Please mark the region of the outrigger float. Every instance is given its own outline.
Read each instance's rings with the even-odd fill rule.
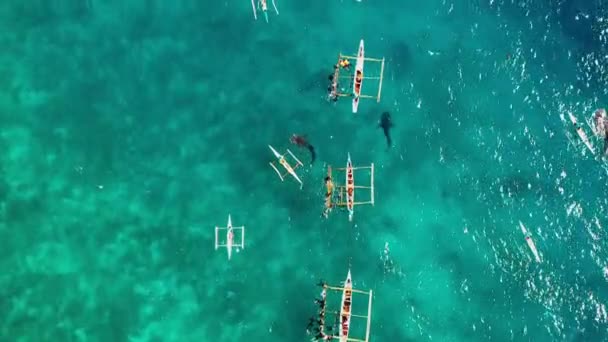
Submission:
[[[290,175],[297,180],[300,184],[300,190],[303,186],[303,183],[297,174],[296,171],[297,168],[303,166],[303,164],[288,148],[287,151],[288,155],[295,160],[295,166],[292,167],[286,159],[284,155],[281,154],[270,145],[268,146],[271,150],[277,159],[278,159],[279,163],[286,171],[285,173],[281,173],[273,161],[269,163],[279,176],[282,182],[284,180],[285,176]]]
[[[333,286],[322,283],[322,303],[321,310],[318,321],[319,325],[319,333],[316,337],[317,340],[326,341],[336,339],[342,342],[368,342],[371,328],[371,320],[372,300],[373,294],[372,290],[364,291],[353,288],[350,268],[343,286]],[[367,310],[367,315],[353,314],[353,293],[364,295],[368,297]],[[350,337],[351,318],[358,318],[365,319],[366,323],[365,336],[361,338]],[[327,311],[326,304],[327,291],[332,291],[341,292],[342,296],[340,304],[340,310],[334,310]],[[325,326],[326,312],[335,313],[337,316],[338,330],[337,335],[332,330],[332,333],[325,333]]]
[[[355,56],[344,55],[339,53],[337,64],[334,67],[334,72],[329,91],[329,98],[335,101],[340,97],[353,97],[352,104],[352,112],[357,113],[360,100],[365,98],[376,99],[380,103],[385,62],[385,58],[369,58],[365,57],[364,46],[364,40],[361,39],[357,55]],[[364,79],[372,79],[378,81],[378,89],[377,94],[373,95],[366,94],[362,94],[362,84]],[[363,71],[365,61],[377,63],[381,63],[380,72],[379,76],[368,76],[364,77]],[[355,67],[354,74],[341,76],[340,74],[341,70],[350,70],[350,61],[355,61]],[[340,87],[340,79],[346,79],[350,80],[350,85],[346,93],[344,88]]]
[[[216,251],[219,247],[224,247],[227,249],[228,259],[229,261],[231,259],[232,249],[237,247],[237,253],[239,250],[239,248],[244,249],[245,239],[245,227],[243,226],[234,227],[232,224],[230,213],[228,217],[227,227],[215,227],[215,247]],[[235,242],[235,231],[240,231],[241,233],[240,243]],[[226,231],[225,235],[226,239],[224,243],[219,242],[220,237],[224,231]],[[237,238],[236,241],[240,241]]]
[[[354,214],[354,207],[357,205],[362,205],[369,204],[374,205],[374,165],[372,162],[370,166],[353,167],[349,152],[347,160],[346,168],[337,168],[336,171],[345,171],[345,185],[335,185],[332,176],[332,170],[331,166],[328,166],[328,174],[325,180],[326,189],[325,200],[325,206],[323,216],[327,218],[333,207],[345,207],[349,214],[349,221],[352,221]],[[361,170],[364,169],[370,169],[370,186],[355,185],[355,178],[354,176],[355,170]],[[355,189],[362,189],[369,190],[370,194],[368,201],[355,202]]]
[[[254,19],[257,20],[257,11],[258,9],[262,10],[263,13],[265,17],[265,19],[267,23],[269,22],[268,17],[268,7],[267,0],[251,0],[251,2],[253,10]],[[277,8],[274,0],[271,0],[274,9],[277,15],[279,15],[279,12]],[[257,1],[257,5],[256,7],[256,3]]]

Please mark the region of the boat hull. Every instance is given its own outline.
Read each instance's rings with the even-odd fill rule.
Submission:
[[[229,227],[227,235],[227,242],[226,244],[228,257],[229,261],[231,259],[231,255],[233,244],[234,235],[233,230],[231,227]]]
[[[352,220],[354,213],[354,202],[355,198],[354,179],[354,174],[351,159],[349,153],[346,168],[346,187],[347,209],[349,212],[349,221],[353,221]]]
[[[353,95],[354,97],[352,103],[352,109],[353,113],[357,113],[360,99],[362,84],[363,77],[364,55],[364,42],[362,39],[360,42],[355,69],[355,74],[353,80]]]
[[[226,239],[227,237],[226,244],[228,257],[229,261],[231,259],[231,255],[233,243],[234,235],[231,219],[231,215],[229,215],[227,225],[227,232]]]
[[[352,299],[352,282],[350,270],[349,270],[344,284],[344,288],[342,297],[340,317],[340,321],[339,338],[341,342],[345,342],[348,341],[348,335],[350,326]]]
[[[539,264],[541,261],[541,259],[537,249],[534,242],[533,241],[530,234],[527,230],[526,228],[520,220],[519,225],[521,230],[524,235],[525,238],[529,248],[533,254],[535,258],[535,259]]]

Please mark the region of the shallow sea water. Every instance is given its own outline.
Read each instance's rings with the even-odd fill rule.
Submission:
[[[0,341],[307,341],[306,322],[314,314],[319,278],[338,286],[351,268],[355,289],[374,290],[370,341],[606,341],[608,282],[606,162],[586,152],[567,119],[570,110],[582,121],[605,104],[608,18],[603,1],[346,1],[277,1],[280,15],[254,21],[248,1],[14,1],[0,3],[0,147],[0,318]],[[325,100],[328,75],[339,52],[355,54],[360,38],[365,40],[366,56],[386,59],[381,102],[363,100],[354,116],[348,98],[331,105]],[[356,167],[375,164],[375,206],[357,206],[353,222],[336,209],[327,220],[321,218],[326,166],[343,167],[349,152]],[[298,171],[305,185],[301,191],[291,178],[281,182],[268,164],[273,157],[267,145],[292,150],[306,165]],[[214,250],[214,226],[225,224],[229,213],[235,225],[246,225],[246,247],[227,260],[225,250]],[[288,143],[291,133],[306,134],[318,155],[311,166],[308,151]],[[383,111],[391,112],[393,147],[389,149],[377,123]],[[380,257],[387,241],[399,275],[383,273]],[[543,261],[536,264],[517,222],[527,225]],[[354,297],[353,311],[366,311],[366,299]],[[361,336],[360,321],[352,327]]]

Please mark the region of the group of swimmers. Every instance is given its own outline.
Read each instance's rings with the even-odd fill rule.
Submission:
[[[339,86],[338,81],[340,69],[350,70],[351,62],[347,59],[342,59],[334,66],[334,70],[333,74],[330,74],[328,78],[331,84],[328,87],[328,100],[335,102],[339,99],[338,88]]]
[[[396,275],[400,277],[404,275],[400,267],[397,267],[394,262],[390,255],[389,243],[385,242],[384,250],[382,252],[380,257],[381,265],[384,274],[391,274]]]
[[[335,337],[330,332],[334,329],[331,326],[327,327],[325,325],[326,303],[327,292],[326,285],[327,285],[323,280],[317,285],[322,287],[321,298],[319,299],[315,299],[315,303],[319,305],[319,310],[318,317],[311,317],[308,324],[307,329],[308,334],[314,333],[314,338],[313,336],[312,341],[326,341],[331,340]],[[326,328],[330,335],[325,333]]]

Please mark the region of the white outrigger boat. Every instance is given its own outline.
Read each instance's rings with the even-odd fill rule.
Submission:
[[[294,159],[296,163],[293,167],[287,162],[285,156],[276,151],[271,145],[268,145],[271,150],[278,160],[280,165],[288,172],[282,174],[276,166],[275,166],[274,162],[270,162],[271,167],[276,171],[282,181],[284,181],[284,178],[288,173],[300,183],[300,190],[303,186],[303,183],[297,174],[295,170],[299,167],[303,166],[303,164],[288,148],[287,151],[288,155]]]
[[[348,341],[348,337],[350,326],[351,317],[352,297],[352,282],[351,273],[349,269],[344,285],[341,303],[340,318],[340,325],[339,334],[340,342],[344,342]]]
[[[363,77],[364,55],[364,42],[365,41],[361,40],[357,56],[355,69],[355,73],[353,81],[353,95],[354,97],[352,101],[352,109],[353,113],[357,113],[361,92]]]
[[[215,247],[216,251],[219,247],[226,247],[228,256],[228,260],[231,260],[232,248],[237,248],[237,252],[239,250],[238,248],[244,249],[245,228],[244,226],[234,227],[231,220],[231,216],[229,213],[227,225],[226,227],[215,227]],[[226,239],[224,243],[219,242],[220,233],[226,230]],[[240,243],[235,242],[235,231],[241,231],[241,236]]]
[[[568,112],[568,115],[570,120],[575,128],[578,135],[582,141],[591,152],[594,156],[595,154],[595,150],[585,132],[582,127],[578,124],[577,118],[570,112]]]
[[[374,165],[372,162],[370,166],[353,167],[350,154],[348,153],[346,168],[336,168],[337,171],[345,171],[345,185],[335,185],[332,180],[332,171],[331,166],[328,166],[328,175],[325,180],[327,189],[325,197],[325,207],[324,216],[327,217],[329,213],[334,206],[345,207],[349,214],[349,221],[352,221],[354,214],[354,207],[357,205],[362,205],[369,204],[374,205],[375,201],[374,196]],[[370,185],[367,186],[355,185],[354,176],[355,170],[360,170],[362,169],[366,169],[370,170]],[[369,200],[358,202],[355,201],[355,193],[356,189],[362,189],[369,190]],[[338,190],[337,196],[334,196],[334,187]],[[332,202],[333,197],[337,197],[337,198]]]
[[[334,67],[334,73],[329,95],[330,99],[337,99],[339,97],[352,96],[352,112],[357,114],[360,99],[366,98],[375,99],[380,103],[385,62],[384,58],[365,58],[364,40],[361,39],[357,55],[353,56],[339,54],[338,58],[338,62]],[[373,79],[378,80],[378,86],[377,94],[373,95],[362,94],[362,84],[364,79]],[[363,72],[365,61],[381,63],[379,76],[365,77]],[[347,79],[351,82],[352,92],[342,92],[339,85],[339,79]],[[354,75],[340,76],[340,69],[350,70],[350,61],[355,60],[355,66]]]
[[[346,200],[347,198],[346,206],[349,213],[349,221],[353,221],[352,220],[354,213],[355,186],[354,183],[354,172],[350,156],[350,153],[348,153],[348,156],[346,168]],[[372,205],[373,203],[373,195],[372,197]]]
[[[323,286],[324,291],[330,290],[342,293],[342,298],[340,304],[340,311],[326,310],[328,312],[332,312],[339,313],[338,319],[339,327],[337,336],[333,335],[328,335],[323,332],[321,332],[323,336],[320,340],[329,340],[336,339],[342,342],[369,342],[369,338],[371,329],[371,320],[372,300],[373,294],[372,290],[364,291],[353,288],[350,268],[343,286],[332,286],[325,284]],[[367,314],[365,315],[354,314],[352,308],[354,294],[361,294],[368,297]],[[358,338],[350,337],[351,322],[352,318],[361,318],[366,320],[366,325],[365,336],[362,338]],[[321,319],[322,326],[325,326],[325,318]]]
[[[536,261],[539,263],[541,262],[541,259],[537,249],[534,242],[531,237],[531,235],[521,221],[519,221],[519,225],[521,230],[525,237],[527,243],[534,256]]]
[[[254,19],[257,20],[257,9],[261,9],[265,17],[265,19],[267,23],[269,22],[268,17],[268,7],[267,0],[251,0],[252,7],[253,9]],[[279,12],[277,8],[274,0],[271,0],[274,9],[277,15],[279,15]],[[257,1],[257,5],[256,7],[256,3]]]

